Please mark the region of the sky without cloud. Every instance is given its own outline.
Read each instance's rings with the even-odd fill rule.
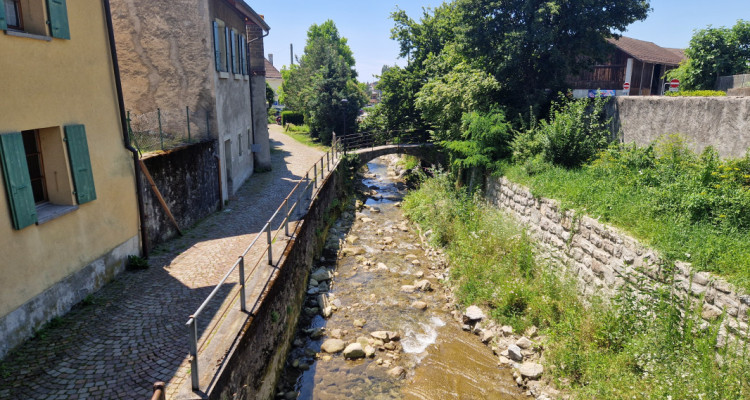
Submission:
[[[274,65],[279,69],[290,62],[290,43],[294,45],[294,53],[298,56],[303,53],[307,29],[314,23],[319,24],[330,18],[334,21],[343,37],[347,37],[355,58],[360,81],[367,82],[375,81],[374,74],[379,74],[383,65],[405,65],[405,60],[398,58],[398,44],[389,37],[393,22],[388,16],[398,7],[406,11],[411,18],[418,20],[422,14],[422,7],[435,7],[443,2],[434,0],[348,0],[290,0],[266,3],[258,3],[246,0],[259,14],[263,14],[267,23],[271,26],[270,35],[264,39],[265,52],[274,54]],[[708,27],[733,26],[738,19],[750,20],[750,0],[651,0],[653,10],[645,21],[633,23],[623,35],[652,42],[664,47],[686,48],[694,30]]]

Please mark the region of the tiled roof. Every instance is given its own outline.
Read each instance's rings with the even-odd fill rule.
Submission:
[[[663,48],[651,42],[648,42],[623,36],[618,39],[611,38],[606,39],[611,43],[624,52],[641,61],[649,63],[673,65],[677,65],[686,58],[683,51],[679,49]]]
[[[265,59],[265,69],[266,73],[265,75],[266,79],[282,79],[282,76],[278,70],[272,65],[268,59]]]

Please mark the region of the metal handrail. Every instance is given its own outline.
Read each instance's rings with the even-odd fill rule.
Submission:
[[[335,169],[339,161],[342,148],[341,139],[336,137],[334,132],[331,148],[305,172],[305,179],[300,179],[255,237],[212,291],[194,313],[190,315],[186,325],[189,332],[189,353],[191,360],[191,382],[193,390],[199,390],[199,375],[198,352],[206,343],[205,339],[200,348],[198,343],[197,321],[201,313],[218,292],[221,287],[239,266],[240,291],[232,297],[232,302],[240,295],[240,310],[246,313],[246,281],[251,277],[266,254],[268,259],[268,265],[273,265],[273,256],[272,245],[280,233],[281,226],[284,226],[285,236],[290,237],[289,228],[289,222],[296,209],[299,218],[307,213],[307,209],[303,209],[303,201],[307,203],[307,208],[311,205],[312,201],[322,186],[322,181],[327,177],[325,168],[327,164],[328,175]],[[244,270],[245,258],[264,233],[266,237],[266,247],[260,255],[251,272],[246,275]],[[271,229],[274,221],[283,210],[285,216],[275,234],[271,235]],[[209,336],[217,329],[221,319],[207,330]],[[292,204],[289,203],[296,191],[297,196]],[[300,190],[303,181],[306,182],[304,189]],[[320,175],[321,185],[317,183]],[[320,173],[318,173],[318,164],[320,164]],[[313,172],[311,181],[309,174]],[[228,311],[228,306],[224,312]]]

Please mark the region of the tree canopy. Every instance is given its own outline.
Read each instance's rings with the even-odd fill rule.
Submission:
[[[718,28],[709,27],[698,31],[694,34],[685,52],[688,58],[675,70],[670,71],[668,77],[680,79],[682,88],[689,90],[708,90],[713,89],[718,77],[750,72],[750,22],[738,20],[735,26],[731,28],[722,27]]]
[[[307,42],[302,56],[299,60],[299,65],[292,65],[289,69],[285,68],[281,71],[283,79],[281,99],[288,108],[303,113],[310,128],[311,135],[318,138],[324,143],[329,143],[334,131],[340,134],[353,130],[358,111],[367,101],[366,93],[356,80],[355,61],[346,39],[341,37],[333,21],[329,20],[320,25],[314,24],[309,28]]]

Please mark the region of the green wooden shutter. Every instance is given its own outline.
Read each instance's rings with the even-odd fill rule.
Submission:
[[[225,46],[226,52],[225,57],[226,67],[226,71],[229,72],[230,71],[231,53],[230,32],[229,28],[225,26]]]
[[[47,0],[47,7],[49,18],[49,23],[52,37],[63,39],[70,39],[70,35],[67,11],[66,0]]]
[[[232,73],[236,74],[237,72],[237,45],[236,34],[234,30],[230,30],[231,42],[231,61],[232,67],[231,69]]]
[[[86,137],[85,128],[83,125],[69,125],[64,127],[70,165],[72,173],[75,192],[78,204],[83,204],[96,199],[94,183]]]
[[[35,203],[31,186],[31,182],[23,143],[22,134],[18,132],[0,135],[0,157],[12,219],[13,227],[18,230],[22,229],[37,222],[37,216]]]
[[[5,7],[4,2],[1,2],[0,9],[0,30],[7,30],[7,25],[5,13]]]
[[[240,35],[240,43],[239,43],[241,50],[241,57],[242,73],[243,75],[247,75],[247,43],[244,35]]]
[[[221,72],[221,50],[220,35],[218,22],[213,21],[213,34],[214,42],[215,58],[216,70]]]

